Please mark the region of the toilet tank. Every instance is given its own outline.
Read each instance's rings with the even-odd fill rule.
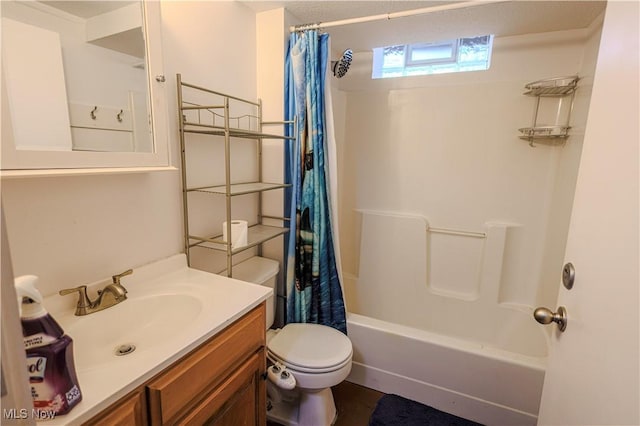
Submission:
[[[271,288],[275,293],[266,300],[266,328],[269,329],[274,322],[275,306],[276,280],[279,269],[279,262],[274,260],[257,256],[255,256],[233,266],[232,272],[233,278],[265,286]]]

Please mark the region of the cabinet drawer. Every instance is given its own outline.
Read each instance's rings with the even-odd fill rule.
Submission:
[[[189,411],[235,370],[241,364],[251,355],[263,347],[265,343],[265,303],[262,304],[204,344],[200,348],[188,355],[176,366],[169,369],[159,377],[151,381],[148,387],[150,421],[152,425],[158,425],[172,423]]]
[[[99,415],[95,417],[83,425],[87,426],[142,426],[147,424],[147,420],[146,397],[144,389],[139,389],[132,394],[124,398],[105,410]]]

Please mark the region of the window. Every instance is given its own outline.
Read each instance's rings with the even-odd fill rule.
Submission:
[[[387,78],[481,70],[489,69],[493,35],[475,37],[455,39],[430,43],[419,43],[408,45],[401,45],[373,48],[373,68],[372,79]]]
[[[407,66],[415,66],[428,65],[438,63],[452,63],[456,61],[457,55],[457,40],[456,40],[437,43],[428,43],[408,45],[406,47],[407,51],[406,62],[405,60]]]

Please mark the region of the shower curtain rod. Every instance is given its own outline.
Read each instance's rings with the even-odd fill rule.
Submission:
[[[291,26],[289,27],[289,31],[292,32],[316,29],[323,29],[331,27],[354,24],[382,20],[389,20],[398,18],[414,16],[436,12],[459,9],[495,3],[507,2],[509,0],[476,0],[470,1],[447,4],[440,6],[435,6],[410,10],[355,18],[317,23],[313,23]]]

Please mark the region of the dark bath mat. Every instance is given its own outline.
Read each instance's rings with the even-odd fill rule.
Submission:
[[[380,398],[369,420],[369,426],[480,426],[480,424],[443,412],[417,402],[392,394],[386,394]]]

